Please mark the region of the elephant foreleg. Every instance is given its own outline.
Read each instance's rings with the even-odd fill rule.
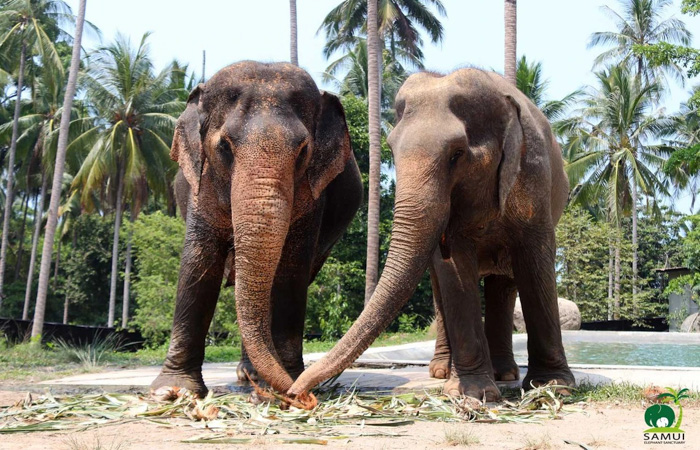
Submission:
[[[446,382],[443,389],[445,393],[452,395],[465,395],[494,402],[500,398],[500,392],[495,383],[489,353],[487,341],[481,321],[481,309],[478,291],[478,269],[476,259],[476,252],[471,248],[454,250],[451,260],[443,260],[438,249],[433,253],[433,265],[436,271],[442,300],[446,332],[450,345],[452,362],[450,377]]]
[[[511,381],[519,379],[519,369],[514,359],[512,347],[513,317],[513,312],[517,291],[514,280],[507,276],[491,275],[484,278],[485,298],[485,328],[495,379],[499,381]]]
[[[513,271],[520,296],[528,334],[528,347],[529,361],[527,374],[523,381],[523,388],[528,389],[554,380],[557,384],[573,386],[576,381],[568,366],[563,346],[559,320],[555,274],[555,245],[554,232],[551,226],[528,229],[525,235],[528,239],[522,239],[523,244],[515,246],[512,250]]]
[[[448,379],[450,372],[451,360],[449,340],[445,329],[444,316],[444,312],[437,273],[431,262],[429,269],[433,294],[435,314],[436,341],[435,346],[434,355],[429,365],[429,372],[431,377],[439,379]]]
[[[218,232],[200,220],[190,211],[180,269],[170,345],[161,373],[151,384],[152,389],[169,386],[189,389],[196,394],[203,397],[208,393],[202,378],[201,369],[204,358],[205,340],[215,309],[221,285],[227,246],[218,236]]]

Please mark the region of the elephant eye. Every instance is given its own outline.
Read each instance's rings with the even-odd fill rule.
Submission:
[[[308,151],[308,143],[305,143],[299,152],[298,157],[297,155],[296,169],[299,170],[303,167],[307,159]]]
[[[226,165],[229,166],[233,163],[233,154],[229,143],[227,139],[221,138],[217,146],[217,150],[221,158]]]
[[[455,165],[458,160],[464,153],[464,151],[462,150],[457,150],[452,156],[450,159],[450,165],[451,167]]]

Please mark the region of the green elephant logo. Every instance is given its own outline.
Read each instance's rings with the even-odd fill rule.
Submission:
[[[645,410],[645,421],[648,426],[654,428],[660,428],[671,427],[675,420],[675,413],[671,406],[655,404]]]
[[[655,404],[646,409],[644,417],[646,423],[650,428],[645,432],[673,432],[680,433],[684,431],[680,429],[683,416],[683,409],[680,400],[690,397],[687,395],[688,389],[683,389],[677,391],[667,386],[667,392],[658,395],[657,399],[669,398],[679,409],[678,419],[676,422],[676,414],[673,408],[664,404]]]

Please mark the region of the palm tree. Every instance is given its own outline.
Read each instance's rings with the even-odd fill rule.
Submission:
[[[506,80],[516,85],[516,70],[517,48],[517,0],[505,0],[504,7],[505,42],[504,47],[504,73]]]
[[[381,106],[380,91],[380,76],[378,60],[382,48],[380,43],[378,31],[378,16],[377,12],[378,0],[369,0],[367,6],[368,88],[369,120],[369,154],[370,158],[369,181],[368,210],[368,231],[366,269],[365,304],[369,301],[377,285],[379,266],[380,175],[381,157],[380,110]]]
[[[63,72],[58,72],[46,67],[42,69],[38,83],[35,87],[30,111],[19,119],[18,124],[20,135],[17,141],[18,154],[24,155],[27,177],[27,191],[32,190],[31,179],[38,176],[41,189],[35,198],[34,223],[34,231],[32,237],[32,244],[23,311],[23,319],[27,320],[28,316],[37,249],[44,210],[44,201],[49,178],[52,174],[51,161],[56,152],[58,132],[58,120],[60,116],[64,79]],[[8,132],[8,128],[12,123],[0,126],[0,139]]]
[[[669,138],[669,145],[675,149],[663,170],[668,174],[673,176],[677,183],[678,190],[689,189],[691,196],[691,209],[693,209],[698,191],[698,181],[700,177],[700,109],[691,107],[688,103],[684,103],[677,114],[669,118],[664,124],[661,131],[662,136]],[[695,90],[700,93],[700,87]]]
[[[439,15],[445,17],[446,11],[441,0],[377,0],[378,32],[384,47],[388,48],[396,58],[400,49],[405,62],[422,67],[423,54],[421,48],[423,42],[417,27],[422,28],[429,36],[432,43],[438,43],[442,41],[444,34],[443,27],[438,18],[429,10],[428,5],[433,6]],[[344,0],[330,11],[323,21],[319,31],[324,30],[326,37],[326,44],[323,51],[326,58],[341,49],[349,50],[355,47],[358,38],[366,32],[368,5],[368,0]]]
[[[297,9],[296,0],[290,0],[290,59],[291,63],[298,66],[299,65],[298,60],[297,32]]]
[[[65,167],[66,153],[72,107],[77,85],[77,79],[80,62],[80,50],[85,19],[86,0],[80,0],[73,45],[69,74],[64,96],[63,107],[59,131],[53,178],[52,189],[40,268],[39,283],[32,332],[32,338],[40,337],[43,329],[52,250],[58,217],[58,209],[61,193],[61,184]]]
[[[668,6],[672,4],[672,0],[621,0],[622,12],[620,13],[607,6],[603,6],[602,10],[610,16],[616,23],[617,31],[592,33],[589,43],[589,47],[604,46],[612,46],[595,58],[595,65],[599,66],[605,63],[616,64],[625,64],[631,67],[638,76],[643,76],[646,83],[659,79],[666,73],[673,75],[676,79],[682,82],[684,78],[682,68],[670,61],[666,65],[658,66],[652,66],[641,54],[635,53],[635,46],[644,46],[661,42],[675,43],[685,45],[689,45],[693,35],[687,29],[683,21],[674,18],[662,19],[662,15]]]
[[[641,84],[640,77],[633,77],[625,66],[619,66],[597,74],[599,88],[587,93],[584,99],[584,107],[578,116],[568,120],[568,127],[576,130],[575,135],[567,142],[568,146],[579,146],[586,148],[565,166],[572,185],[572,200],[584,204],[596,204],[600,198],[604,199],[605,213],[616,229],[615,262],[615,318],[619,318],[620,294],[620,256],[621,216],[627,212],[631,212],[633,229],[632,244],[635,251],[637,246],[637,189],[652,198],[659,194],[667,195],[666,181],[660,171],[665,161],[666,149],[649,144],[658,134],[661,129],[661,118],[651,110],[660,89],[659,83]],[[633,294],[636,294],[636,280],[633,278]],[[636,251],[633,260],[633,272],[636,267]]]
[[[542,62],[537,62],[529,63],[524,54],[518,61],[516,73],[516,87],[528,97],[545,115],[552,123],[563,118],[568,108],[574,104],[582,93],[579,89],[559,100],[546,100],[546,92],[550,82],[543,77]],[[553,126],[556,132],[558,123],[553,123]]]
[[[15,49],[19,49],[19,66],[17,76],[15,106],[11,142],[9,151],[7,168],[8,172],[2,238],[0,246],[0,307],[3,296],[4,278],[10,221],[12,211],[15,162],[21,106],[21,98],[24,87],[24,80],[26,63],[29,58],[36,55],[40,56],[43,65],[62,72],[63,68],[53,43],[62,33],[58,27],[59,23],[65,20],[71,11],[63,1],[55,0],[10,0],[3,3],[3,7],[0,11],[0,21],[5,29],[4,33],[0,36],[0,52],[4,55],[16,54]]]
[[[368,66],[368,52],[366,39],[360,37],[356,46],[347,53],[329,64],[324,73],[322,78],[325,83],[334,83],[341,96],[350,94],[367,99],[369,87]],[[382,114],[386,126],[393,122],[393,100],[399,88],[408,76],[408,72],[404,68],[399,61],[393,60],[391,53],[387,50],[383,51],[381,100]],[[337,74],[344,74],[342,79],[336,78]]]
[[[97,125],[80,136],[71,145],[91,149],[73,181],[73,188],[81,190],[81,202],[90,210],[94,193],[114,204],[115,218],[113,241],[108,327],[114,326],[118,272],[120,227],[126,199],[131,210],[132,219],[138,215],[150,192],[164,196],[168,195],[169,175],[174,175],[174,164],[168,156],[177,115],[184,110],[184,103],[170,87],[169,81],[172,71],[171,66],[155,76],[148,52],[148,33],[144,34],[136,50],[124,36],[118,36],[115,43],[99,49],[92,57],[94,61],[85,78],[88,99],[98,120]],[[128,302],[128,272],[125,277],[127,281],[126,298]],[[130,259],[127,243],[127,267]]]

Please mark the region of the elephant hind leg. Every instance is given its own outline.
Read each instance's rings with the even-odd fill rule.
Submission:
[[[486,312],[485,316],[485,328],[495,379],[499,381],[513,381],[519,379],[519,370],[514,358],[512,348],[513,312],[517,291],[514,280],[507,276],[491,275],[484,278]]]

